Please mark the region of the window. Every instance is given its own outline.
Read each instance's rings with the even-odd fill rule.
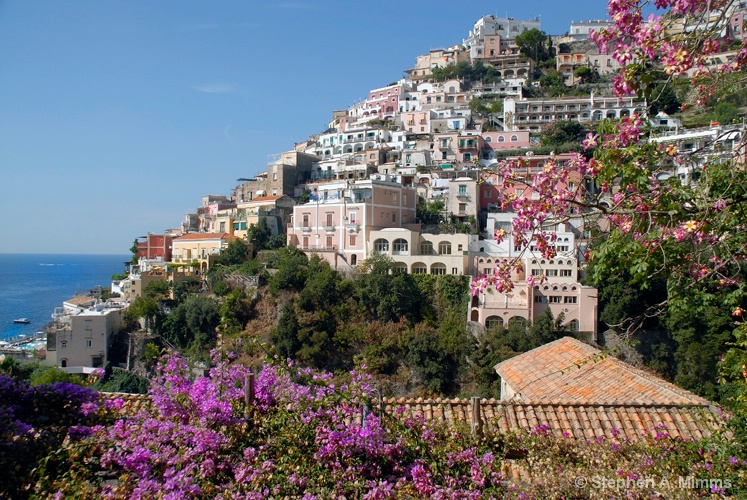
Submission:
[[[349,220],[351,224],[352,224],[356,223],[357,212],[350,212],[349,215]]]
[[[86,339],[85,347],[88,348],[92,348],[92,339]]]
[[[434,250],[432,242],[427,241],[420,244],[420,253],[423,255],[432,255],[434,254]]]
[[[385,253],[389,251],[389,244],[388,240],[384,239],[377,239],[374,243],[374,251],[378,253]]]
[[[439,245],[439,254],[442,255],[450,255],[451,253],[451,243],[449,242],[440,242]]]
[[[62,341],[60,346],[62,350],[67,348],[67,341]]]
[[[579,321],[574,319],[568,323],[568,329],[571,331],[578,331],[579,329]]]
[[[414,263],[412,269],[412,273],[415,274],[427,274],[427,267],[425,264],[421,263]]]
[[[399,255],[403,254],[407,254],[409,248],[408,243],[405,239],[396,239],[393,243],[393,253]]]
[[[550,277],[554,277],[558,276],[558,270],[556,269],[548,269],[546,273],[547,276]]]
[[[486,321],[485,325],[488,330],[493,330],[499,327],[503,327],[503,322],[501,318],[497,316],[491,316],[486,319]]]
[[[565,296],[564,299],[564,303],[567,304],[576,304],[578,299],[578,297],[574,296]]]
[[[536,295],[534,298],[534,302],[537,303],[547,303],[547,297],[542,295]]]
[[[552,304],[557,304],[561,303],[561,296],[549,296],[548,298],[548,302]]]
[[[356,235],[350,235],[350,240],[349,238],[350,244],[350,246],[353,247],[356,245]]]
[[[310,214],[304,212],[303,217],[302,227],[307,228],[309,227],[310,223]]]
[[[458,251],[461,252],[463,251],[463,246],[462,244],[458,244]]]
[[[516,135],[512,135],[510,139],[511,142],[518,142],[518,136]]]
[[[460,203],[459,206],[459,213],[462,214],[466,214],[467,206],[467,204],[465,203]]]
[[[396,213],[392,213],[392,222],[395,223],[396,221]]]
[[[483,197],[486,198],[492,198],[492,192],[487,190],[486,190],[484,191],[483,192]]]
[[[458,269],[459,268],[453,267],[452,268],[452,274],[455,275],[459,274]]]
[[[431,270],[431,274],[434,275],[445,275],[446,273],[446,268],[444,264],[437,263],[432,265]]]
[[[568,269],[561,269],[560,272],[560,276],[563,277],[572,277],[572,270]]]
[[[543,270],[541,269],[532,269],[532,276],[542,276],[543,274]]]
[[[459,185],[459,190],[458,195],[461,196],[466,196],[466,185]]]
[[[326,222],[325,226],[329,227],[333,226],[333,213],[326,213]]]

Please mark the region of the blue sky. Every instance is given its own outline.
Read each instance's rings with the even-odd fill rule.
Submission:
[[[0,206],[6,222],[1,238],[0,253],[126,253],[135,237],[179,226],[186,212],[194,211],[204,194],[229,195],[238,177],[250,177],[266,168],[267,156],[291,149],[293,144],[323,130],[335,109],[343,109],[366,96],[369,90],[395,81],[427,50],[460,43],[480,16],[489,14],[520,19],[541,17],[542,29],[552,35],[566,32],[572,20],[605,18],[605,1],[547,1],[519,2],[422,0],[365,2],[328,0],[280,2],[197,0],[0,0]]]

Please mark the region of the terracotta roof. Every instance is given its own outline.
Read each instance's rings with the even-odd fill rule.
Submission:
[[[501,432],[524,430],[531,431],[542,425],[547,425],[556,436],[574,438],[580,440],[590,440],[600,437],[639,440],[647,434],[666,433],[672,438],[695,439],[711,437],[723,424],[718,409],[713,407],[666,405],[633,405],[540,403],[534,404],[498,401],[494,399],[480,399],[479,404],[483,428]],[[472,419],[472,405],[470,399],[426,399],[384,398],[382,402],[384,414],[396,418],[407,418],[420,417],[445,424],[469,427]],[[131,416],[142,410],[151,408],[150,396],[138,394],[100,393],[102,400],[122,400],[121,416]]]
[[[277,196],[263,196],[254,198],[243,203],[248,204],[249,204],[257,202],[264,202],[275,201],[283,197],[285,195],[281,195]]]
[[[503,432],[522,430],[531,431],[542,425],[548,426],[556,436],[587,440],[599,437],[639,440],[647,433],[653,436],[659,431],[668,433],[671,438],[698,439],[710,436],[723,425],[718,409],[714,407],[666,405],[638,405],[543,403],[504,402],[493,399],[481,399],[480,404],[481,417],[484,427]],[[448,425],[461,424],[469,428],[472,418],[472,407],[469,399],[385,399],[384,406],[386,414],[415,417],[419,416],[431,421],[435,420]]]
[[[122,405],[119,413],[123,416],[131,416],[136,414],[143,410],[150,410],[152,403],[149,395],[141,394],[118,393],[100,392],[99,396],[102,401],[114,402],[120,399]]]
[[[178,237],[174,238],[173,242],[192,240],[202,240],[219,239],[228,240],[239,239],[236,236],[229,233],[188,233]]]
[[[83,295],[75,296],[63,302],[73,305],[83,305],[91,303],[97,300],[93,297]]]
[[[499,363],[495,368],[500,377],[517,393],[514,399],[526,402],[558,402],[564,404],[686,405],[709,406],[709,401],[642,370],[638,369],[572,337],[565,337]]]

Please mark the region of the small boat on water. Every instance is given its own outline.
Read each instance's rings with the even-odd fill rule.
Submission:
[[[27,318],[17,318],[19,319],[14,319],[13,322],[19,324],[28,324],[32,322]]]

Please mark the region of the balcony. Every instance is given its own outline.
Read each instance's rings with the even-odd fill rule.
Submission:
[[[305,251],[318,252],[336,252],[338,246],[334,245],[329,246],[325,245],[304,245],[301,249]]]
[[[459,192],[456,196],[460,201],[469,201],[471,197],[466,193]]]
[[[311,232],[311,229],[313,229],[309,226],[303,226],[302,225],[301,230],[306,233],[307,232]]]
[[[349,232],[353,232],[357,233],[359,231],[360,227],[356,222],[350,222],[345,224],[345,230]]]

